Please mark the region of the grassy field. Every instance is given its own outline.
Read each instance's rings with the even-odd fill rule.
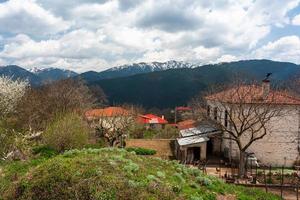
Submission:
[[[115,149],[106,148],[100,149],[72,150],[51,158],[39,158],[23,162],[0,163],[0,188],[1,200],[12,199],[20,199],[24,200],[31,199],[58,199],[62,200],[73,199],[112,200],[110,199],[158,199],[163,200],[168,199],[213,200],[222,195],[234,194],[238,200],[271,200],[280,198],[271,194],[267,194],[260,190],[240,187],[229,185],[214,177],[204,175],[199,170],[186,167],[174,161],[169,161],[137,155],[133,152],[128,152],[123,149]]]

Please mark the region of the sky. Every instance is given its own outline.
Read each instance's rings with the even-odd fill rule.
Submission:
[[[38,67],[38,68],[51,67],[65,68],[79,72],[91,70],[99,71],[116,66],[130,63],[174,60],[200,64],[224,62],[247,59],[268,59],[291,62],[300,64],[300,0],[143,0],[0,0],[0,66],[14,64],[27,68]]]

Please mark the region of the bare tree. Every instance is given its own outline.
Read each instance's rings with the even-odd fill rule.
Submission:
[[[22,102],[19,103],[18,110],[19,114],[18,118],[21,125],[25,128],[36,130],[36,131],[44,129],[49,121],[53,120],[57,114],[72,112],[83,113],[87,109],[91,108],[97,100],[89,89],[82,81],[68,79],[59,81],[49,84],[43,86],[39,88],[30,88],[26,93]]]
[[[202,105],[205,101],[207,107],[205,116],[208,116],[208,120],[214,124],[219,129],[223,132],[222,138],[234,141],[238,148],[239,152],[239,175],[241,178],[245,173],[246,157],[246,152],[253,143],[265,137],[269,133],[268,124],[271,120],[280,117],[284,115],[282,104],[283,104],[282,100],[277,98],[279,93],[278,91],[273,90],[271,91],[268,80],[265,80],[262,87],[254,82],[250,84],[238,81],[231,85],[223,88],[220,92],[211,91],[208,95],[205,96],[204,101],[201,101],[193,105]]]
[[[99,136],[105,138],[107,142],[110,146],[120,146],[118,145],[124,146],[124,142],[123,140],[129,132],[133,125],[135,127],[136,120],[138,113],[138,109],[133,106],[129,107],[111,107],[104,109],[99,109],[93,110],[97,113],[93,117],[93,113],[88,113],[86,114],[89,120],[92,127],[95,128]]]

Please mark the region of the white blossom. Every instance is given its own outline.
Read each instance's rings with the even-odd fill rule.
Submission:
[[[16,108],[17,103],[19,102],[25,93],[25,91],[28,86],[29,85],[27,80],[19,80],[21,79],[14,80],[10,77],[3,76],[1,77],[0,78],[0,117],[2,117],[6,116],[6,115],[14,112]]]

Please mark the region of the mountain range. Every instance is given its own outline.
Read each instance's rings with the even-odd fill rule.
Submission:
[[[41,70],[33,69],[29,71],[14,65],[0,67],[0,75],[12,76],[15,78],[28,79],[33,86],[37,86],[43,83],[68,78],[84,79],[88,85],[98,85],[103,89],[111,104],[131,103],[141,105],[147,108],[157,107],[158,108],[170,108],[179,105],[184,105],[193,97],[201,92],[206,91],[212,84],[224,84],[231,81],[233,76],[237,75],[247,78],[262,80],[267,73],[272,73],[272,80],[278,82],[283,82],[300,73],[300,66],[292,63],[267,60],[247,60],[233,62],[203,65],[198,65],[182,62],[173,61],[165,62],[140,63],[116,67],[100,72],[90,71],[80,74],[67,70],[52,68],[47,68]]]

